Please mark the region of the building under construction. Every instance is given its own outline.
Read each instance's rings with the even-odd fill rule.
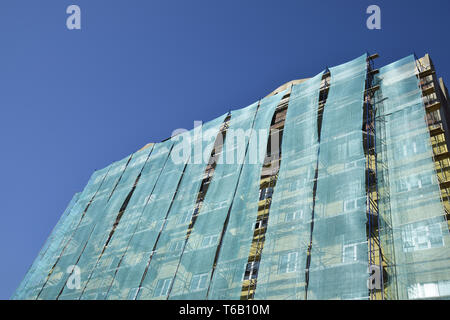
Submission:
[[[412,55],[383,67],[375,68],[377,55],[365,55],[344,64],[324,70],[314,77],[286,83],[261,100],[245,108],[231,111],[192,130],[158,143],[152,143],[127,157],[95,172],[82,192],[75,195],[12,298],[17,299],[278,299],[304,300],[323,299],[450,299],[449,173],[449,114],[448,93],[442,78],[438,79],[429,55],[419,58]],[[188,145],[189,153],[180,158],[180,147]]]

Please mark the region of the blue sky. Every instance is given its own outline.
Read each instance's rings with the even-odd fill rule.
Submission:
[[[430,53],[439,74],[450,82],[450,66],[448,41],[450,2],[446,0],[428,0],[424,11],[423,1],[331,0],[326,1],[276,0],[269,1],[159,0],[146,1],[128,0],[44,0],[40,1],[2,0],[0,4],[0,136],[2,148],[0,190],[1,211],[0,238],[0,299],[8,299],[20,282],[74,193],[82,190],[92,172],[126,156],[149,142],[157,142],[170,136],[175,128],[192,128],[194,120],[210,120],[232,109],[244,107],[264,96],[286,81],[315,75],[326,67],[336,65],[352,59],[367,51],[381,54],[375,66],[381,66],[415,52],[419,56]],[[80,5],[83,29],[70,31],[66,27],[66,8],[71,4]],[[372,4],[380,5],[382,15],[381,30],[367,30],[365,9]]]

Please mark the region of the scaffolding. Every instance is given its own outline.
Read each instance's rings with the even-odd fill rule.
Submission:
[[[264,246],[266,232],[268,223],[273,191],[276,186],[281,158],[281,149],[278,142],[282,140],[284,126],[288,104],[289,102],[290,92],[287,92],[282,98],[275,111],[270,128],[269,137],[267,144],[263,168],[261,173],[259,193],[258,214],[256,219],[251,247],[249,253],[244,276],[242,282],[241,300],[253,300],[257,284],[259,267],[261,256]],[[275,142],[276,148],[270,148]]]
[[[363,131],[365,143],[366,163],[366,179],[367,201],[367,230],[369,261],[369,274],[372,274],[372,267],[378,268],[378,279],[374,279],[375,284],[378,283],[380,287],[369,286],[369,300],[383,300],[383,282],[382,247],[380,243],[379,231],[380,219],[378,212],[378,205],[379,197],[377,180],[378,172],[378,160],[376,143],[377,139],[376,130],[376,101],[375,96],[380,86],[374,82],[374,75],[378,74],[379,70],[374,67],[374,59],[379,56],[376,54],[368,57],[367,62],[367,71],[365,95],[365,118]]]
[[[421,83],[420,74],[423,70],[417,70],[417,60],[412,55],[380,69],[380,74],[377,76],[381,89],[377,99],[377,133],[380,137],[378,143],[382,161],[377,161],[382,173],[378,182],[382,202],[378,208],[383,226],[380,229],[380,238],[383,250],[383,258],[386,265],[387,277],[383,294],[390,299],[409,299],[438,298],[448,295],[449,280],[448,265],[449,261],[448,236],[448,223],[445,218],[446,214],[445,205],[438,173],[435,152],[430,139],[431,135],[427,121],[427,114],[430,110],[426,101],[433,90]]]

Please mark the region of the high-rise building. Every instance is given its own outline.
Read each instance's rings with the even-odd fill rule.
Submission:
[[[450,298],[449,173],[449,115],[448,92],[442,80],[437,78],[433,64],[428,54],[421,58],[410,56],[378,69],[373,65],[378,55],[365,55],[349,62],[323,71],[312,78],[288,82],[261,100],[245,108],[232,111],[193,129],[159,143],[149,144],[137,152],[94,173],[83,191],[75,195],[14,295],[14,299],[370,299],[435,299]]]

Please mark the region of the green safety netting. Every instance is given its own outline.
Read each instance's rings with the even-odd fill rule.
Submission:
[[[105,208],[110,204],[117,204],[118,201],[109,202],[110,198],[115,199],[112,195],[114,195],[114,189],[117,185],[128,164],[130,157],[126,158],[112,164],[108,168],[108,172],[102,181],[100,186],[90,204],[85,208],[81,207],[81,215],[80,222],[76,227],[73,234],[64,246],[57,261],[49,274],[45,283],[38,295],[38,299],[55,299],[65,290],[65,286],[69,276],[68,267],[76,265],[84,251],[90,241],[91,237],[99,242],[100,231],[98,234],[94,233],[95,228],[97,224],[107,212]],[[85,267],[81,265],[81,270]]]
[[[441,193],[437,176],[424,105],[419,84],[414,56],[409,56],[396,62],[381,68],[377,79],[381,86],[376,101],[378,101],[376,122],[378,163],[378,185],[380,197],[379,211],[380,215],[380,236],[387,266],[386,297],[390,299],[413,299],[436,298],[450,295],[450,240],[444,208],[441,201]]]
[[[368,299],[368,252],[366,228],[367,217],[366,216],[365,157],[363,145],[363,112],[365,83],[367,71],[366,54],[356,59],[336,67],[330,68],[331,76],[329,94],[324,108],[319,149],[317,185],[311,231],[312,237],[310,262],[306,267],[310,273],[307,280],[307,299]]]
[[[94,172],[82,193],[80,193],[76,202],[70,209],[67,214],[68,215],[61,225],[61,231],[57,231],[60,227],[54,231],[59,233],[58,234],[49,246],[49,248],[43,257],[43,261],[39,261],[39,268],[33,276],[33,281],[27,284],[20,294],[22,299],[36,299],[47,284],[51,274],[53,273],[56,265],[59,261],[62,255],[70,244],[70,241],[74,233],[83,221],[84,217],[83,213],[88,205],[95,197],[100,188],[109,169],[108,167]]]
[[[152,253],[159,233],[163,225],[164,219],[169,209],[186,164],[185,160],[176,164],[171,158],[173,148],[165,152],[164,157],[159,157],[157,161],[157,167],[153,167],[149,168],[148,173],[152,175],[152,171],[158,168],[159,173],[153,176],[154,181],[152,189],[145,189],[140,192],[140,197],[146,197],[146,205],[139,209],[140,216],[138,221],[129,221],[129,224],[132,229],[132,235],[127,242],[124,252],[120,256],[111,255],[111,268],[114,272],[113,278],[108,280],[106,289],[104,293],[106,299],[124,299],[128,298],[133,299],[137,292],[138,287],[145,272],[147,262]],[[168,140],[165,143],[173,144],[173,141]]]
[[[36,288],[39,288],[45,275],[50,271],[51,267],[56,260],[56,256],[59,252],[62,244],[67,236],[74,221],[75,216],[74,211],[71,211],[77,202],[80,196],[80,193],[76,193],[72,199],[48,238],[16,291],[12,298],[15,299],[28,299],[34,297]]]
[[[258,137],[252,136],[247,151],[236,191],[229,214],[229,220],[227,228],[223,230],[223,238],[213,277],[208,290],[207,299],[239,299],[241,295],[242,284],[252,243],[256,219],[257,221],[260,180],[266,154],[271,122],[275,111],[286,91],[282,91],[273,96],[262,99],[258,110],[253,128]]]
[[[104,299],[108,294],[115,295],[117,290],[127,286],[130,277],[134,276],[139,270],[135,270],[132,262],[143,254],[150,236],[155,233],[155,223],[162,212],[169,204],[182,170],[170,170],[164,166],[168,161],[173,142],[169,140],[155,145],[143,168],[138,182],[114,234],[108,246],[92,272],[90,280],[85,286],[81,299]],[[153,206],[156,214],[148,214],[147,209]],[[158,207],[153,205],[158,203]]]
[[[125,202],[128,197],[132,196],[134,190],[133,187],[138,180],[137,179],[153,148],[147,148],[133,154],[127,164],[117,183],[113,188],[113,192],[102,212],[95,217],[95,225],[91,235],[89,241],[83,249],[77,261],[76,265],[80,267],[80,272],[84,275],[81,279],[81,289],[72,290],[65,288],[60,294],[59,299],[77,299],[83,294],[92,277],[92,271],[96,268],[106,249],[112,245],[111,240],[117,230],[117,226],[126,212]]]
[[[169,296],[170,299],[213,299],[227,292],[228,297],[239,298],[240,294],[240,287],[245,266],[245,261],[248,257],[257,210],[257,200],[259,192],[259,179],[265,154],[257,154],[261,149],[265,150],[269,133],[270,124],[275,110],[283,94],[281,93],[275,96],[260,100],[259,109],[257,103],[243,109],[231,112],[231,117],[226,134],[225,143],[205,198],[202,205],[193,230],[187,242],[173,286]],[[213,276],[212,268],[217,257],[217,267]],[[239,238],[239,252],[237,252],[235,242]],[[209,290],[211,276],[215,277]],[[221,281],[226,277],[226,282]]]
[[[171,276],[174,280],[170,295],[170,299],[205,299],[208,284],[216,251],[219,241],[219,237],[235,191],[249,138],[253,124],[258,105],[257,102],[249,107],[231,112],[231,116],[225,139],[222,143],[222,151],[217,156],[219,161],[216,166],[204,200],[199,210],[199,214],[195,222],[195,226],[188,240],[184,249],[176,275]],[[201,274],[204,280],[191,290],[192,277],[199,277]],[[155,291],[154,296],[165,296],[169,292]],[[230,134],[235,130],[237,134],[236,138]],[[183,250],[181,246],[178,250]],[[203,275],[208,274],[208,278]],[[245,140],[240,141],[241,137]]]
[[[164,290],[168,290],[169,285],[166,279],[172,279],[175,274],[181,255],[183,246],[188,230],[191,218],[194,212],[197,197],[209,157],[213,149],[214,142],[225,119],[226,114],[191,131],[186,137],[191,137],[190,152],[191,157],[185,166],[182,178],[178,185],[176,193],[170,204],[168,213],[162,216],[158,222],[161,226],[153,245],[149,246],[144,258],[138,262],[143,269],[138,276],[139,280],[125,290],[121,291],[118,297],[132,299],[147,299],[161,297],[155,293],[163,283]],[[201,160],[202,155],[206,161]]]
[[[313,205],[313,187],[318,155],[318,125],[317,121],[319,98],[322,79],[322,72],[312,79],[292,87],[283,133],[283,140],[281,148],[281,163],[276,186],[273,194],[262,256],[257,274],[251,273],[257,280],[255,299],[305,299],[305,271],[307,252],[310,241],[310,229]]]

